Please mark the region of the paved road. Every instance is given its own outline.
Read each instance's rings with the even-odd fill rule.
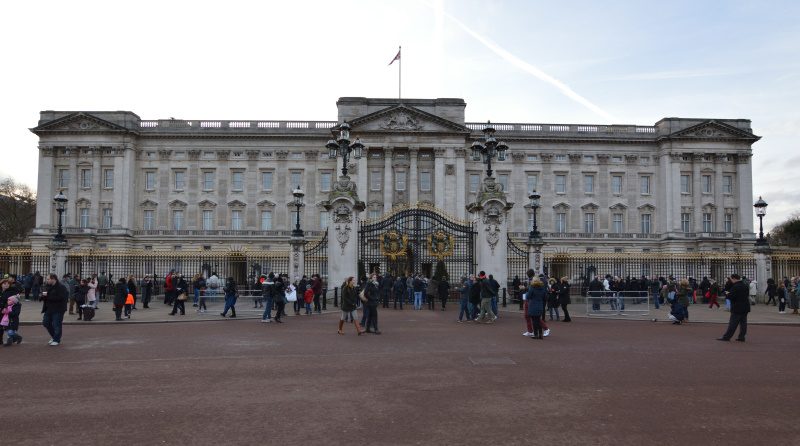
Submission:
[[[494,325],[456,324],[450,311],[381,311],[383,334],[357,337],[349,326],[346,337],[335,335],[335,315],[290,318],[282,325],[243,320],[173,324],[68,326],[62,347],[48,347],[42,327],[23,326],[24,344],[2,349],[4,414],[12,413],[2,428],[3,443],[18,445],[71,444],[323,444],[327,445],[420,444],[602,444],[625,445],[660,444],[798,444],[797,403],[797,371],[800,367],[800,331],[790,326],[753,326],[747,344],[718,342],[720,325],[695,323],[682,326],[648,322],[581,319],[570,324],[552,323],[553,335],[541,342],[522,337],[520,317],[503,317]]]

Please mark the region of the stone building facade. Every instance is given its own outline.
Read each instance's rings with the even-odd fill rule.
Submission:
[[[308,236],[320,236],[330,220],[324,204],[341,168],[341,160],[331,160],[325,147],[333,126],[346,120],[366,147],[364,158],[350,161],[350,174],[366,207],[359,219],[376,219],[397,205],[425,203],[459,219],[471,219],[467,206],[478,194],[487,166],[471,157],[470,147],[486,124],[465,122],[466,103],[461,99],[376,99],[348,97],[338,100],[338,119],[325,121],[146,120],[129,111],[43,111],[33,132],[39,136],[39,199],[32,248],[44,250],[57,226],[57,216],[51,198],[61,189],[69,200],[63,221],[70,246],[85,249],[269,249],[286,246],[294,222],[291,190],[299,185],[306,193],[301,219]],[[531,228],[532,214],[527,197],[533,188],[543,196],[537,221],[548,251],[578,252],[679,251],[749,251],[753,240],[752,144],[757,141],[749,120],[664,118],[653,125],[598,125],[493,123],[499,137],[510,147],[506,160],[493,163],[494,177],[503,187],[512,206],[508,215],[510,236],[523,240]]]

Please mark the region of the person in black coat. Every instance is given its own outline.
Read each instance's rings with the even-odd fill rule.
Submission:
[[[733,336],[738,326],[739,328],[739,335],[736,340],[740,342],[745,342],[745,338],[747,331],[747,316],[751,309],[749,298],[749,287],[743,282],[738,274],[732,274],[730,278],[732,283],[728,297],[731,302],[731,308],[728,328],[724,335],[717,340],[724,341],[729,341]]]
[[[441,301],[441,311],[445,311],[446,304],[450,289],[450,284],[447,277],[442,277],[438,284],[438,291],[439,297]]]
[[[404,297],[406,294],[406,279],[402,276],[398,276],[393,286],[394,305],[394,309],[397,309],[399,303],[401,311],[403,309],[403,305]]]
[[[599,281],[598,276],[595,276],[589,284],[587,297],[591,299],[592,309],[594,311],[600,311],[600,304],[602,295],[602,291],[604,290],[603,284]]]
[[[366,305],[368,308],[368,312],[366,324],[366,333],[382,334],[381,333],[378,328],[378,314],[377,309],[381,298],[377,274],[373,273],[365,285],[364,293],[367,300]]]
[[[185,301],[188,297],[188,285],[182,274],[178,274],[176,278],[173,279],[174,284],[174,288],[175,298],[172,311],[169,315],[175,315],[180,309],[180,315],[185,315]],[[184,300],[177,299],[180,295],[185,293]]]
[[[562,277],[559,289],[559,303],[561,307],[564,314],[563,322],[571,322],[570,315],[568,311],[568,306],[571,302],[570,291],[570,285],[568,281],[567,277]]]
[[[532,339],[543,339],[543,329],[541,323],[541,319],[544,314],[544,307],[547,297],[547,289],[542,281],[537,278],[530,285],[526,293],[526,298],[528,301],[528,316],[532,318],[533,332]]]
[[[59,280],[57,275],[51,273],[48,278],[46,287],[42,295],[43,307],[42,306],[43,320],[43,325],[51,336],[49,346],[56,346],[60,345],[62,337],[62,326],[64,314],[67,310],[67,305],[69,298],[68,290]]]
[[[127,287],[127,283],[125,279],[121,277],[116,284],[115,289],[113,301],[113,305],[116,318],[114,319],[117,321],[121,321],[123,320],[121,316],[127,297],[128,291]]]

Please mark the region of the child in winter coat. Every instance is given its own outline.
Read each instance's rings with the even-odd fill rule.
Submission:
[[[2,319],[0,319],[0,325],[7,333],[7,342],[3,345],[7,347],[15,343],[20,344],[23,338],[18,334],[19,324],[19,317],[21,309],[21,305],[17,296],[10,296],[7,300],[7,305],[2,311]]]
[[[304,294],[303,299],[305,303],[306,315],[312,314],[312,307],[311,305],[313,301],[314,295],[313,289],[312,289],[311,285],[307,285]]]
[[[135,300],[132,293],[128,293],[126,299],[124,307],[124,314],[127,319],[130,319],[133,305]]]

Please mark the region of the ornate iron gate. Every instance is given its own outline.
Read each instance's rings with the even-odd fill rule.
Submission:
[[[508,235],[507,242],[507,266],[508,276],[507,280],[508,288],[511,289],[510,285],[516,276],[520,278],[523,282],[526,280],[526,274],[530,264],[529,261],[529,252],[526,246],[522,246],[517,243]]]
[[[324,281],[327,282],[328,270],[328,255],[327,251],[328,241],[328,232],[327,228],[321,240],[311,241],[304,246],[304,274],[310,277],[314,274],[319,274]]]
[[[393,275],[404,274],[411,272],[431,276],[436,273],[437,263],[441,261],[445,268],[449,281],[455,283],[463,276],[476,272],[474,223],[456,220],[432,207],[420,206],[399,208],[377,220],[360,221],[359,236],[359,260],[363,266],[362,272],[377,271],[383,273],[387,272]]]

